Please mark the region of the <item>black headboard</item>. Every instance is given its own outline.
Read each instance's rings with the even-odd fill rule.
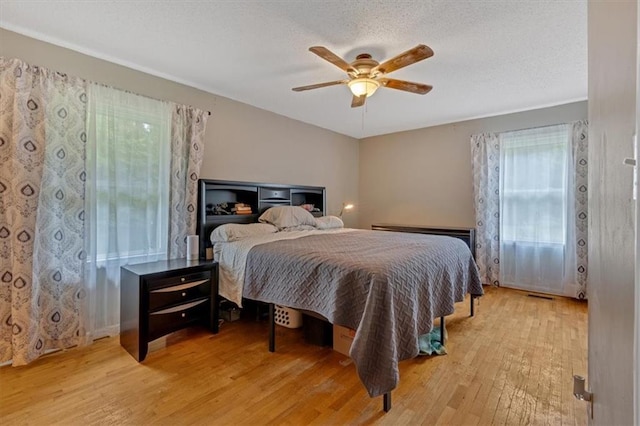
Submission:
[[[212,230],[223,224],[230,223],[250,223],[257,222],[260,215],[265,210],[274,206],[299,206],[305,204],[313,205],[312,215],[317,216],[325,216],[326,202],[326,194],[325,187],[262,183],[199,179],[198,186],[197,232],[199,236],[199,250],[201,258],[205,258],[206,248],[211,245],[209,239]],[[240,203],[249,207],[237,208]]]

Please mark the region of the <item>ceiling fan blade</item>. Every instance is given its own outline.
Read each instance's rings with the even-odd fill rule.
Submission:
[[[362,106],[366,103],[365,102],[367,96],[365,95],[359,96],[359,97],[354,95],[352,99],[352,102],[351,107],[354,108]]]
[[[418,94],[425,94],[432,90],[433,87],[425,84],[393,79],[384,78],[377,80],[385,87],[410,92]]]
[[[321,46],[314,46],[309,48],[309,50],[317,55],[322,58],[335,65],[341,69],[348,73],[356,73],[359,72],[343,59],[338,56],[326,48]]]
[[[433,51],[430,47],[421,44],[374,67],[371,72],[372,75],[378,73],[387,74],[417,62],[428,58],[434,55]]]
[[[342,84],[346,84],[348,80],[337,80],[339,81],[334,81],[304,86],[292,88],[293,91],[302,91],[320,88],[330,86]]]

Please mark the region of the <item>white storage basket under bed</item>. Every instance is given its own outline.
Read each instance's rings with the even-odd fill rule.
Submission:
[[[294,309],[282,306],[275,305],[275,323],[282,326],[289,328],[300,328],[302,325],[302,313]]]

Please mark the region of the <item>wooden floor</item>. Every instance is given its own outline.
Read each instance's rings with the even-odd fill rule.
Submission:
[[[459,304],[455,314],[447,318],[447,356],[424,357],[400,362],[400,385],[393,393],[393,409],[388,413],[383,413],[381,398],[369,398],[348,358],[329,349],[305,344],[300,331],[277,327],[277,353],[267,352],[267,324],[248,320],[225,324],[217,336],[200,329],[185,330],[170,338],[167,347],[151,353],[140,365],[120,346],[117,338],[102,339],[91,346],[49,355],[25,367],[0,367],[0,422],[5,425],[34,424],[137,424],[177,425],[182,424],[364,424],[562,424],[586,424],[586,404],[572,397],[572,374],[586,374],[587,306],[585,302],[559,298],[552,300],[528,297],[526,293],[507,289],[488,288],[473,318],[468,317],[468,303]]]

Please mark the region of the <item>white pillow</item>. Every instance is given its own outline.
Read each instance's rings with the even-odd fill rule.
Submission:
[[[269,223],[275,226],[280,230],[287,228],[297,227],[303,225],[315,227],[316,223],[315,218],[310,212],[298,206],[278,206],[276,207],[272,207],[267,210],[259,217],[259,221],[263,223]]]
[[[250,224],[226,224],[216,227],[212,232],[210,238],[212,243],[221,242],[230,242],[237,241],[244,238],[253,237],[277,232],[277,228],[273,225],[262,223],[252,223]]]
[[[324,216],[316,218],[316,228],[321,230],[332,229],[343,228],[344,224],[342,220],[336,216]]]

